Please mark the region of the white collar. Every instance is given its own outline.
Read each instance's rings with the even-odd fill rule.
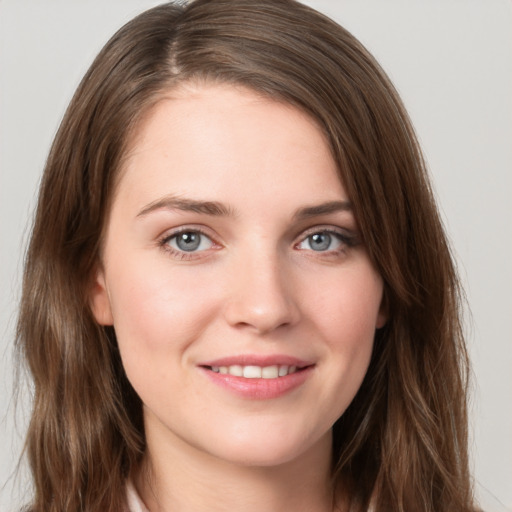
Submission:
[[[142,501],[131,481],[132,480],[128,480],[126,487],[126,496],[128,508],[128,512],[149,512],[148,510]]]

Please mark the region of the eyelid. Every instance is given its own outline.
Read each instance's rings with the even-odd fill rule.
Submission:
[[[330,233],[338,235],[343,237],[350,238],[357,238],[357,235],[354,230],[331,225],[322,225],[313,226],[301,232],[299,236],[297,237],[298,241],[302,241],[308,237],[314,234],[319,233]]]
[[[175,258],[182,260],[190,260],[205,257],[210,251],[219,249],[222,245],[217,241],[217,237],[211,234],[210,230],[200,225],[183,225],[176,228],[165,231],[157,240],[158,246]],[[188,232],[198,233],[211,241],[212,245],[210,248],[198,251],[183,251],[170,246],[168,242],[175,237],[182,233],[186,233]]]
[[[162,234],[157,237],[159,241],[170,238],[185,232],[196,232],[201,234],[211,239],[217,243],[218,236],[211,229],[204,225],[200,224],[185,224],[170,228],[169,228],[162,232]]]
[[[297,242],[295,242],[294,247],[298,247],[298,245],[302,243],[309,237],[315,234],[322,233],[327,233],[339,237],[343,247],[339,249],[328,251],[318,251],[319,255],[323,252],[326,254],[334,252],[339,252],[359,244],[360,240],[358,234],[352,230],[331,225],[317,225],[303,231],[298,238]]]

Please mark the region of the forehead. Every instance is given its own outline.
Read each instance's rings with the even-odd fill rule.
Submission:
[[[152,185],[154,195],[161,189],[177,194],[209,194],[230,192],[233,199],[266,186],[288,188],[292,194],[294,189],[308,187],[312,190],[323,187],[323,196],[332,190],[333,200],[339,199],[343,191],[331,150],[324,133],[314,119],[294,106],[265,97],[246,88],[227,85],[187,85],[171,90],[147,112],[130,141],[121,169],[119,187],[142,193]]]
[[[159,94],[150,108],[143,112],[135,128],[129,137],[124,160],[129,160],[135,150],[148,143],[155,134],[156,125],[164,122],[168,127],[175,126],[196,120],[205,127],[208,117],[220,116],[224,125],[238,121],[238,128],[242,124],[250,125],[254,127],[271,119],[278,122],[277,128],[284,125],[283,121],[294,119],[300,119],[300,129],[304,130],[306,124],[310,131],[323,138],[322,147],[327,141],[327,136],[322,136],[323,129],[319,122],[314,117],[303,110],[292,104],[242,85],[197,80],[184,82]],[[251,115],[244,119],[235,115],[238,112]]]

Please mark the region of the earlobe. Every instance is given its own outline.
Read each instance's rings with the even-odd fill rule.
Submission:
[[[387,322],[388,318],[386,312],[381,310],[377,316],[376,329],[380,329],[380,328],[384,327]]]
[[[99,325],[113,325],[113,319],[110,302],[106,285],[103,271],[99,269],[95,272],[90,291],[90,304],[93,315]]]
[[[376,329],[379,329],[385,326],[389,318],[389,311],[387,298],[385,292],[382,298],[381,303],[377,317],[376,324]]]

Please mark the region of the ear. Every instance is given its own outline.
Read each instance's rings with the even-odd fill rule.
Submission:
[[[91,284],[90,293],[90,306],[94,317],[99,325],[113,325],[113,319],[110,302],[106,285],[104,273],[103,269],[97,269],[94,274],[94,277]]]
[[[381,302],[380,308],[377,316],[376,325],[376,329],[379,329],[385,326],[389,318],[389,310],[387,298],[387,295],[384,291],[383,296]]]

